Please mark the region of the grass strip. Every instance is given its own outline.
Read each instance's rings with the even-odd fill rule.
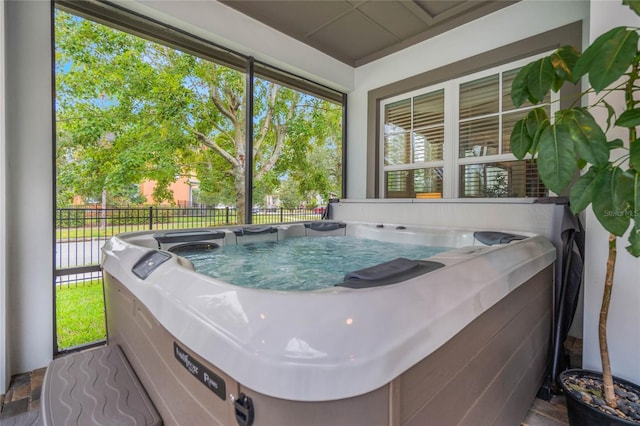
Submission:
[[[106,339],[106,332],[102,280],[94,280],[74,286],[61,286],[56,288],[56,322],[58,346],[59,350],[65,349]]]

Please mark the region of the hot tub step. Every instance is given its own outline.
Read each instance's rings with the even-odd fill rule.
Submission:
[[[144,425],[162,425],[162,420],[119,346],[110,345],[95,349],[63,356],[51,362],[46,372],[42,388],[41,403],[41,421],[44,426],[65,425],[121,425],[125,424]]]

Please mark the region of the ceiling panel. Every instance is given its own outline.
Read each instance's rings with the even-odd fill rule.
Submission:
[[[353,66],[359,66],[459,26],[512,4],[517,0],[336,0],[218,0],[230,7],[277,30],[313,47],[343,62]]]
[[[458,7],[461,5],[473,3],[468,1],[456,1],[444,0],[440,1],[426,0],[414,0],[414,3],[424,10],[433,17],[436,17],[441,14]],[[475,3],[481,3],[480,1]]]
[[[427,29],[427,24],[418,16],[401,2],[395,1],[380,1],[376,2],[368,2],[360,6],[358,10],[395,36],[398,40],[402,40],[420,33]]]
[[[363,55],[368,55],[376,52],[382,47],[387,47],[396,43],[399,39],[389,32],[380,28],[380,26],[362,14],[356,11],[352,11],[327,25],[320,30],[312,34],[309,38],[313,41],[338,55],[345,57],[345,60]]]

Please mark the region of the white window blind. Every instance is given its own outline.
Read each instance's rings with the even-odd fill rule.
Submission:
[[[528,103],[516,110],[511,101],[511,85],[520,67],[536,58],[530,58],[389,99],[381,103],[383,120],[381,149],[383,153],[380,166],[383,171],[382,192],[386,198],[452,198],[479,197],[486,198],[501,197],[543,197],[547,192],[539,178],[535,163],[531,160],[517,160],[512,153],[509,139],[514,124],[534,106]],[[551,114],[552,99],[546,99],[547,114]]]

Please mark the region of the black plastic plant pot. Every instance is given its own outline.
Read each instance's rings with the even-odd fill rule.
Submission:
[[[599,408],[603,405],[603,401],[592,397],[592,395],[586,396],[570,384],[578,380],[582,380],[599,382],[601,390],[602,374],[594,371],[578,369],[567,370],[560,374],[559,379],[560,384],[566,396],[567,411],[569,422],[571,426],[606,426],[629,425],[640,426],[640,419],[632,419],[628,420],[616,415],[606,412],[607,408]],[[614,377],[614,382],[616,388],[620,387],[624,393],[631,393],[636,395],[640,395],[640,386],[619,378]],[[591,402],[585,402],[584,399],[588,400],[592,398]],[[638,402],[631,401],[634,405]]]

